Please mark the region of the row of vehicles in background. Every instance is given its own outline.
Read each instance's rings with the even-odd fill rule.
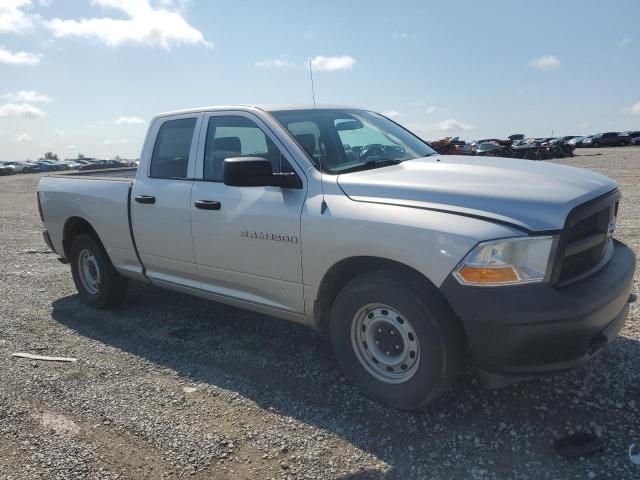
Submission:
[[[0,162],[0,175],[8,175],[20,173],[32,173],[74,170],[84,171],[87,170],[97,170],[117,168],[137,167],[137,160],[124,160],[84,159],[75,159],[73,160],[49,160],[27,161],[16,161]]]
[[[457,154],[542,160],[572,156],[575,148],[590,148],[636,145],[640,145],[640,131],[627,131],[625,132],[609,132],[601,133],[590,136],[576,136],[572,135],[559,137],[527,138],[524,134],[516,134],[509,136],[508,140],[492,138],[478,140],[468,143],[458,138],[447,138],[430,143],[440,154]]]
[[[593,148],[604,147],[619,146],[640,145],[640,131],[626,131],[624,132],[607,132],[589,136],[579,136],[573,137],[570,141],[575,147],[589,147]]]

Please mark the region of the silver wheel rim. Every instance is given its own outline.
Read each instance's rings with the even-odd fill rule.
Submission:
[[[351,336],[352,346],[361,365],[372,375],[379,380],[391,384],[396,384],[405,382],[412,378],[418,368],[420,361],[420,349],[419,342],[414,329],[408,319],[397,310],[384,304],[368,304],[361,308],[355,315],[352,322]]]
[[[84,289],[89,293],[93,295],[97,294],[99,292],[101,279],[100,270],[96,259],[93,253],[87,249],[83,249],[79,255],[79,276]]]

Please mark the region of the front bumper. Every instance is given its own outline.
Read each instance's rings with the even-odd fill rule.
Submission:
[[[528,377],[568,370],[584,364],[616,337],[627,318],[635,268],[635,256],[632,250],[622,243],[615,241],[613,255],[608,263],[594,274],[564,287],[554,287],[548,284],[523,285],[508,287],[473,287],[460,285],[450,274],[440,289],[464,324],[473,360],[480,371],[498,377]]]

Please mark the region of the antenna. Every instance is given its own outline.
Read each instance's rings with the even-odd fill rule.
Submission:
[[[321,215],[324,214],[327,208],[327,204],[325,200],[324,190],[323,175],[323,168],[321,159],[323,154],[319,151],[318,161],[320,173],[320,182],[322,199],[321,206]],[[311,85],[313,104],[314,110],[316,107],[315,92],[314,85],[312,65],[312,60],[313,59],[309,58],[309,68]]]
[[[313,59],[309,58],[309,66],[310,76],[312,95],[314,109],[316,108],[315,91],[314,87],[314,83],[312,67],[312,60]]]

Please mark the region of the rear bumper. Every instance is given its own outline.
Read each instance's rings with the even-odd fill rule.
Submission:
[[[562,288],[541,284],[510,287],[475,287],[461,286],[451,275],[440,287],[453,309],[463,322],[474,362],[481,371],[498,377],[528,377],[568,370],[582,365],[599,352],[617,336],[627,317],[635,267],[634,251],[616,240],[613,255],[608,264],[592,275]]]

